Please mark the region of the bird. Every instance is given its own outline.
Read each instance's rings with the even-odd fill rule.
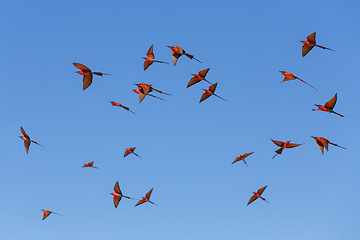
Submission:
[[[264,191],[267,187],[266,185],[265,187],[263,187],[259,189],[258,190],[257,192],[253,192],[254,195],[251,197],[247,205],[251,204],[253,202],[257,199],[260,198],[264,201],[268,203],[268,201],[264,198],[261,196]]]
[[[278,71],[280,72],[285,76],[282,82],[286,82],[285,81],[297,79],[308,85],[314,89],[317,90],[317,89],[303,80],[298,77],[292,73],[284,71]]]
[[[227,101],[227,100],[222,98],[214,93],[216,89],[217,85],[217,83],[214,84],[209,87],[209,89],[202,89],[206,92],[204,93],[203,93],[199,102],[200,103],[211,96],[212,95],[213,95],[223,100]]]
[[[325,103],[325,105],[320,105],[316,104],[314,105],[318,107],[318,109],[311,109],[314,111],[318,111],[318,110],[327,112],[336,114],[340,116],[340,117],[344,117],[344,116],[334,111],[333,110],[334,107],[337,101],[337,92],[332,99]]]
[[[282,147],[274,152],[276,152],[276,155],[272,158],[275,158],[277,155],[278,154],[281,154],[284,148],[293,148],[301,145],[303,144],[298,144],[290,143],[290,141],[282,142],[283,141],[278,141],[271,139],[272,142],[278,146],[280,147]]]
[[[191,78],[187,86],[187,88],[201,81],[202,80],[203,80],[209,83],[210,85],[211,83],[207,80],[205,78],[207,74],[210,69],[211,68],[207,68],[207,69],[202,70],[197,74],[192,74],[193,76],[193,78]]]
[[[30,139],[29,135],[27,135],[25,131],[21,126],[21,131],[23,135],[24,136],[19,136],[23,141],[24,139],[24,144],[26,152],[27,154],[29,150],[29,147],[31,143],[32,142],[38,145],[43,147],[43,146],[35,141]]]
[[[243,160],[246,165],[247,166],[248,166],[245,160],[245,158],[254,153],[255,152],[250,152],[252,153],[246,153],[242,155],[241,156],[236,158],[232,163],[233,164],[237,162]]]
[[[138,94],[139,94],[139,103],[141,103],[144,99],[146,95],[148,96],[149,96],[165,101],[165,100],[161,98],[151,94],[148,94],[144,95],[146,94],[141,93],[139,89],[132,89],[132,91]]]
[[[137,83],[133,85],[136,85],[138,87],[139,91],[139,103],[142,102],[145,97],[149,93],[153,91],[155,91],[159,93],[171,96],[171,94],[163,92],[159,90],[152,87],[152,85],[144,83]]]
[[[320,48],[329,50],[333,51],[335,50],[319,45],[317,45],[316,42],[315,37],[316,39],[316,31],[308,36],[306,41],[299,41],[302,42],[304,44],[302,48],[302,54],[303,58],[314,46],[320,47]]]
[[[322,154],[324,154],[324,146],[327,151],[328,151],[328,144],[332,144],[332,145],[345,149],[347,148],[343,147],[331,142],[327,139],[323,137],[317,137],[311,136],[316,142]]]
[[[122,198],[123,197],[129,199],[137,200],[136,199],[123,195],[121,190],[120,189],[118,181],[117,181],[114,186],[114,193],[109,193],[113,196],[113,200],[115,208],[117,208],[117,207],[119,203]]]
[[[148,192],[146,193],[145,197],[142,197],[142,199],[138,201],[136,205],[135,206],[135,207],[146,202],[148,202],[157,206],[158,206],[158,205],[151,201],[150,202],[150,197],[153,190],[153,188]]]
[[[42,212],[43,210],[43,216],[42,220],[46,219],[51,213],[56,214],[62,216],[61,214],[48,210],[44,209],[41,209]]]
[[[87,89],[91,84],[92,83],[93,75],[93,74],[101,76],[106,75],[112,75],[110,74],[99,72],[92,72],[89,68],[82,64],[78,63],[73,63],[76,68],[80,69],[80,71],[75,72],[78,73],[81,75],[83,75],[83,90]]]
[[[99,169],[98,167],[93,166],[94,161],[87,163],[82,166],[82,168],[87,167],[89,167]]]
[[[179,57],[182,55],[184,55],[190,58],[190,59],[194,59],[199,62],[201,63],[201,61],[195,58],[194,57],[194,56],[185,52],[185,50],[184,50],[180,47],[176,45],[174,46],[166,46],[169,47],[172,51],[173,62],[174,66],[175,66],[177,62]]]
[[[126,107],[119,103],[114,101],[108,101],[113,105],[111,106],[116,106],[121,107],[130,112],[134,114],[136,114],[134,112],[129,109],[131,108]]]
[[[124,158],[125,157],[130,154],[132,153],[138,157],[141,158],[139,155],[134,152],[134,151],[136,147],[131,148],[127,149],[126,150],[124,154]]]
[[[146,55],[147,55],[147,58],[143,57],[145,59],[144,66],[144,70],[146,70],[153,62],[157,62],[162,63],[169,64],[169,63],[161,61],[155,60],[155,57],[153,53],[153,46],[152,44],[148,51]]]

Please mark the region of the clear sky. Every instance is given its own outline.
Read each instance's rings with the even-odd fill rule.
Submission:
[[[0,214],[0,239],[12,240],[25,239],[146,239],[267,239],[272,240],[353,239],[359,235],[359,159],[358,155],[359,117],[358,105],[359,87],[359,1],[173,1],[23,1],[1,1],[1,53],[0,62],[2,84],[0,90],[1,121]],[[218,82],[216,93],[229,101],[224,101],[213,96],[201,103],[202,88],[210,86],[204,81],[186,89],[191,74],[210,67],[207,78],[212,83]],[[110,193],[117,180],[125,196],[140,198],[153,187],[151,199],[158,207],[148,203],[135,207],[136,201],[123,199],[115,210]],[[143,81],[173,96],[157,95],[166,101],[148,97],[139,105],[137,95],[130,90]],[[82,76],[75,73],[73,62],[79,62],[93,70],[113,74],[109,76],[94,76],[92,86],[82,91]],[[317,33],[317,43],[336,50],[332,51],[315,48],[305,57],[301,56],[301,41],[313,32]],[[167,45],[179,45],[203,63],[181,56],[175,68]],[[315,104],[323,104],[332,98],[336,92],[339,96],[334,110],[346,117],[313,110]],[[153,64],[144,72],[142,58],[153,43],[155,58],[172,64]],[[278,148],[270,139],[305,144],[296,148],[284,150],[283,154],[271,159]],[[349,149],[332,146],[322,155],[316,143],[310,136],[320,136]],[[299,81],[280,82],[284,79],[279,70],[291,71],[319,90],[315,90]],[[36,141],[45,147],[32,144],[27,155],[21,138],[20,125]],[[263,194],[269,204],[259,199],[247,206],[251,193],[267,184]],[[247,152],[255,152],[247,158],[248,167],[242,162],[231,164],[235,158]],[[111,99],[131,108],[136,115],[111,105]],[[142,159],[132,155],[123,158],[125,148],[134,147]],[[51,215],[43,222],[41,209],[49,209],[64,216]],[[81,167],[92,161],[100,170]]]

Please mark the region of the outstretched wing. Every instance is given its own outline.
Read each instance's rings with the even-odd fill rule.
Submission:
[[[199,72],[199,76],[203,77],[204,78],[205,78],[207,74],[210,69],[210,68],[203,70]]]
[[[210,97],[212,95],[209,93],[204,93],[204,95],[203,93],[199,102],[200,103]]]
[[[303,57],[315,46],[304,45],[303,44],[302,51],[302,55]]]
[[[115,208],[117,208],[118,205],[121,199],[121,196],[117,196],[113,198],[113,200]]]
[[[31,138],[26,134],[25,130],[21,127],[21,131],[24,136],[25,137],[29,139]]]
[[[247,205],[248,205],[255,201],[258,197],[256,197],[255,195],[251,197]]]
[[[191,78],[187,86],[187,88],[201,81],[201,80],[202,79],[198,78],[192,77],[194,78]]]
[[[142,199],[140,200],[139,200],[135,206],[137,206],[146,202],[148,201],[143,199]]]
[[[148,51],[146,55],[150,58],[153,59],[155,59],[153,52],[153,46],[152,44]]]
[[[242,156],[245,158],[250,155],[254,153],[255,152],[250,152],[252,153],[246,153]]]
[[[284,142],[271,139],[272,142],[278,146],[281,147],[284,145]]]
[[[153,190],[153,188],[148,192],[146,193],[145,197],[148,199],[150,199],[151,194]]]
[[[285,147],[288,148],[293,148],[301,145],[303,144],[297,144],[291,143],[293,144],[289,144]]]
[[[209,90],[214,93],[216,89],[217,85],[217,83],[214,84],[209,87]]]
[[[75,67],[77,67],[79,69],[83,70],[87,70],[92,71],[84,65],[79,63],[73,63]]]
[[[333,109],[336,103],[337,99],[337,92],[332,99],[325,103],[324,107],[329,109]]]
[[[316,39],[315,41],[316,37],[316,32],[313,33],[308,36],[307,37],[307,41],[309,41],[311,43],[316,43]]]
[[[114,191],[119,194],[123,194],[122,193],[120,189],[119,184],[117,181],[116,184],[114,186]]]
[[[261,195],[267,187],[266,185],[265,187],[261,188],[256,192],[260,195]]]
[[[154,62],[150,61],[145,61],[144,64],[144,70],[145,70]]]
[[[83,90],[84,90],[90,86],[92,82],[93,76],[94,75],[90,74],[88,75],[84,75],[83,80]]]

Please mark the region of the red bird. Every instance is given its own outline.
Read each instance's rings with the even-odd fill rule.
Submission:
[[[314,46],[320,47],[320,48],[329,50],[333,51],[335,50],[319,45],[317,45],[316,42],[315,37],[316,39],[316,34],[315,32],[307,36],[307,41],[299,41],[302,42],[304,44],[302,48],[302,54],[303,58]]]
[[[285,82],[285,81],[297,79],[308,85],[316,90],[317,90],[316,88],[306,82],[295,75],[289,72],[283,71],[278,71],[280,72],[285,76],[283,81],[281,82]]]
[[[40,210],[43,211],[43,216],[42,220],[46,219],[51,213],[56,214],[62,216],[61,214],[48,210],[42,209]]]
[[[241,156],[236,158],[232,163],[233,164],[237,162],[243,160],[246,165],[247,166],[248,166],[245,160],[245,158],[254,153],[255,152],[250,152],[252,153],[246,153],[242,155]]]
[[[185,50],[184,50],[180,47],[176,45],[177,46],[166,46],[169,47],[172,51],[173,62],[174,66],[175,66],[177,62],[179,57],[182,55],[184,55],[190,58],[190,59],[194,59],[199,62],[201,63],[201,61],[195,58],[194,57],[194,56],[185,52]]]
[[[141,103],[145,97],[146,95],[148,96],[149,96],[165,101],[165,100],[161,98],[154,95],[147,93],[149,94],[144,95],[146,94],[144,94],[138,89],[132,89],[132,91],[138,94],[139,94],[139,103]]]
[[[191,78],[187,86],[187,88],[201,81],[202,80],[203,80],[209,83],[210,85],[211,83],[207,80],[205,78],[207,74],[210,69],[210,68],[207,69],[199,71],[199,73],[197,74],[192,74],[193,76],[193,78]]]
[[[201,98],[199,102],[200,103],[206,99],[213,95],[223,100],[227,101],[227,100],[222,98],[214,93],[216,89],[217,85],[217,83],[214,84],[209,87],[209,89],[202,89],[206,92],[201,96]]]
[[[134,147],[132,148],[126,149],[125,154],[124,152],[124,157],[125,157],[130,154],[132,153],[133,154],[140,158],[141,158],[139,155],[134,152],[134,151],[136,147]]]
[[[247,205],[251,204],[253,202],[257,199],[260,198],[264,201],[268,203],[265,198],[264,198],[261,196],[264,191],[265,190],[267,186],[266,186],[262,188],[260,188],[257,192],[253,192],[254,195],[251,197]]]
[[[150,202],[150,197],[153,190],[152,188],[150,191],[146,193],[145,197],[144,197],[140,200],[139,200],[135,206],[135,207],[146,202],[148,202],[157,206],[158,206],[158,205],[154,203],[151,201]]]
[[[83,165],[82,168],[87,167],[99,169],[98,167],[93,166],[94,160],[93,162],[89,162],[89,163]]]
[[[113,196],[113,200],[115,208],[117,208],[117,207],[119,203],[122,198],[123,197],[129,199],[131,199],[136,200],[136,199],[123,195],[121,190],[120,189],[119,184],[117,181],[116,184],[114,186],[114,193],[109,193]]]
[[[35,141],[30,139],[30,138],[26,133],[22,127],[21,126],[21,131],[23,135],[24,136],[19,136],[23,141],[24,139],[24,144],[26,152],[28,153],[29,149],[29,147],[31,143],[32,142],[38,145],[43,147],[43,146]]]
[[[138,87],[139,91],[139,103],[142,102],[146,95],[148,95],[149,92],[155,91],[159,93],[171,96],[171,94],[166,93],[152,87],[152,85],[144,83],[140,83],[142,84],[134,84]]]
[[[156,60],[155,59],[153,52],[153,46],[152,44],[148,51],[146,55],[147,55],[147,58],[143,57],[145,59],[144,66],[144,70],[146,70],[153,62],[157,62],[162,63],[169,64],[169,63]]]
[[[274,152],[276,152],[276,154],[273,158],[274,158],[278,155],[277,154],[281,154],[284,148],[293,148],[301,145],[303,144],[297,144],[291,143],[290,145],[290,141],[285,142],[279,141],[278,141],[271,139],[273,143],[280,147],[282,147]]]
[[[88,68],[84,65],[79,63],[73,63],[75,67],[76,67],[81,70],[76,72],[76,73],[80,73],[78,74],[83,75],[83,90],[84,90],[90,86],[92,82],[93,76],[93,74],[101,76],[106,75],[110,75],[112,74],[108,74],[100,72],[93,72]]]
[[[311,136],[315,141],[316,139],[316,142],[322,154],[324,154],[324,146],[327,151],[328,151],[328,144],[332,144],[332,145],[345,149],[347,148],[343,147],[331,142],[325,138],[323,137],[315,137]]]
[[[113,101],[108,101],[113,105],[111,106],[116,106],[121,107],[130,112],[134,114],[136,114],[134,112],[129,109],[129,108],[124,106],[117,102]]]
[[[337,92],[334,97],[330,100],[327,102],[326,102],[324,106],[322,105],[318,105],[316,104],[314,105],[318,107],[318,109],[311,109],[314,111],[318,111],[318,110],[327,112],[336,114],[340,116],[340,117],[344,117],[344,116],[334,111],[333,110],[334,107],[336,103],[337,99]]]

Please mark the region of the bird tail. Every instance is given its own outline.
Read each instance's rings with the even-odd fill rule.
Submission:
[[[335,146],[345,149],[348,149],[344,147],[343,147],[329,141],[327,142]]]
[[[325,49],[329,50],[334,51],[334,50],[320,45],[315,45],[323,49]]]
[[[338,113],[333,111],[333,113],[334,113],[340,116],[340,117],[344,117],[344,116]]]

